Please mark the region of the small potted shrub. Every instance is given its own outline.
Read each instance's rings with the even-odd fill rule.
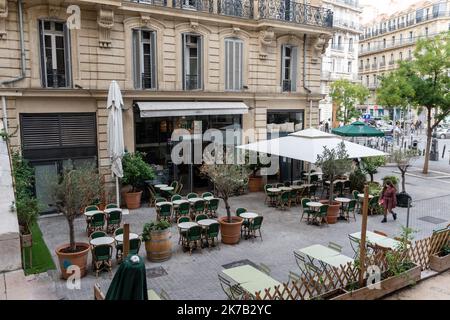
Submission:
[[[171,226],[169,222],[164,220],[159,220],[161,221],[152,222],[144,224],[142,235],[142,238],[145,243],[145,246],[147,254],[147,259],[151,261],[158,262],[165,261],[171,258],[172,250],[172,243],[170,239],[171,235],[170,228]]]
[[[418,157],[418,151],[413,149],[406,150],[401,149],[397,150],[394,150],[392,154],[393,159],[401,173],[401,192],[397,194],[397,207],[408,207],[408,204],[411,200],[411,196],[407,193],[405,189],[406,181],[406,175],[407,171]]]
[[[151,166],[145,162],[144,158],[144,154],[139,152],[133,153],[126,153],[123,158],[123,170],[124,174],[122,178],[122,182],[127,185],[131,185],[131,189],[127,192],[125,192],[124,197],[128,209],[135,209],[140,207],[141,200],[142,194],[142,189],[145,180],[154,179],[154,172]]]
[[[213,183],[218,196],[223,199],[226,208],[227,216],[218,218],[221,226],[221,238],[223,243],[228,244],[234,244],[239,243],[241,231],[241,226],[243,222],[243,218],[236,216],[232,216],[229,203],[228,201],[230,196],[245,185],[245,181],[248,174],[248,169],[244,166],[233,164],[204,164],[201,169],[202,174],[208,177],[212,183]]]
[[[264,164],[260,161],[260,157],[258,153],[252,152],[248,152],[246,155],[247,161],[249,168],[251,171],[248,182],[248,188],[250,192],[257,192],[262,191],[263,187],[263,178],[259,173],[260,169],[262,168],[269,167],[271,163],[265,164]],[[255,163],[250,163],[253,162]]]
[[[338,177],[343,175],[352,170],[352,160],[348,158],[348,156],[344,142],[341,142],[336,149],[329,149],[325,146],[322,154],[317,156],[317,160],[315,165],[321,168],[324,175],[327,176],[330,182],[329,199],[321,202],[328,204],[327,221],[330,225],[336,223],[338,217],[341,204],[333,200],[334,192],[334,182]]]
[[[430,255],[430,269],[431,269],[438,272],[442,272],[448,269],[450,269],[450,243],[445,244],[438,253]]]
[[[66,271],[70,266],[74,265],[79,267],[81,276],[85,276],[87,271],[87,260],[90,247],[89,243],[76,242],[75,237],[74,220],[82,214],[83,208],[92,203],[98,198],[103,189],[102,179],[95,167],[91,166],[86,166],[74,169],[69,166],[62,174],[52,187],[54,199],[59,211],[63,213],[67,220],[69,228],[69,242],[58,246],[55,251],[58,258],[62,276],[65,280],[71,275]]]

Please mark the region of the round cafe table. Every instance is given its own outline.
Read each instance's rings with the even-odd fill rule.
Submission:
[[[290,187],[280,187],[279,189],[282,191],[290,191],[293,189]]]
[[[358,196],[359,198],[363,199],[364,197],[364,193],[359,193]],[[370,199],[371,199],[375,196],[369,194],[368,197]]]
[[[203,227],[207,227],[212,224],[217,223],[218,223],[218,221],[214,219],[204,219],[197,221],[197,224]]]
[[[90,244],[94,246],[103,245],[110,245],[114,243],[114,238],[107,236],[103,236],[105,237],[101,237],[95,238],[90,240]]]
[[[271,193],[271,195],[269,195],[270,201],[269,206],[275,207],[277,203],[277,199],[278,195],[282,190],[279,188],[269,188],[268,187],[267,192]]]
[[[106,208],[108,209],[104,209],[103,212],[109,214],[109,213],[114,211],[118,211],[122,212],[122,209],[120,208]]]
[[[196,226],[199,224],[196,222],[181,222],[183,223],[179,223],[178,226],[179,229],[188,229],[192,227]]]
[[[258,215],[257,213],[249,212],[245,212],[241,214],[240,213],[240,217],[241,217],[245,219],[253,219],[257,217]]]
[[[154,185],[154,187],[159,189],[162,188],[168,187],[168,185],[166,184],[158,184]]]
[[[281,191],[281,189],[279,188],[268,188],[267,190],[268,192],[277,193]]]
[[[189,203],[189,201],[184,199],[178,199],[180,200],[176,200],[172,201],[172,203],[174,206],[178,206],[183,203]]]
[[[306,205],[307,206],[311,208],[313,208],[311,209],[317,212],[319,209],[319,208],[323,206],[323,204],[319,202],[310,201],[312,202],[307,202]],[[314,218],[312,222],[310,222],[308,218],[308,224],[312,224],[310,223],[314,222]]]
[[[351,199],[343,197],[336,197],[334,200],[340,203],[341,203],[340,217],[339,215],[338,220],[346,220],[347,222],[347,218],[345,218],[344,212],[345,208],[351,200]]]
[[[193,204],[194,203],[197,201],[201,200],[205,201],[205,200],[204,198],[196,197],[194,198],[192,198],[188,199],[189,202]]]
[[[173,205],[172,204],[172,202],[164,201],[160,202],[159,202],[155,204],[155,205],[159,207],[159,206],[169,204]]]
[[[87,218],[91,218],[94,214],[101,213],[103,214],[105,212],[98,210],[91,210],[93,211],[88,211],[84,212],[84,214]]]
[[[123,234],[118,234],[120,235],[115,236],[115,240],[118,242],[123,242]],[[140,236],[137,234],[133,233],[129,233],[129,240],[138,238]]]

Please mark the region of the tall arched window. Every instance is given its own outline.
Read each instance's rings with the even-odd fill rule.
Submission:
[[[156,70],[156,33],[153,31],[145,29],[135,29],[132,31],[133,37],[133,61],[134,83],[135,89],[156,89],[156,79],[157,75]]]
[[[226,38],[225,41],[225,90],[234,91],[238,91],[242,90],[243,86],[243,41],[237,38]]]

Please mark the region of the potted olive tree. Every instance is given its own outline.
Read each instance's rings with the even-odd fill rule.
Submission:
[[[418,157],[418,153],[417,150],[411,149],[399,149],[393,151],[392,156],[393,159],[401,173],[401,192],[397,194],[397,206],[402,207],[408,207],[408,204],[412,197],[406,192],[405,187],[406,183],[405,180],[407,171]]]
[[[56,248],[56,255],[58,256],[62,277],[66,280],[70,275],[67,269],[73,265],[79,267],[81,276],[86,274],[87,259],[90,247],[88,243],[76,242],[75,235],[74,220],[81,215],[83,208],[92,203],[102,193],[103,187],[102,180],[96,168],[92,166],[86,166],[75,169],[71,168],[66,168],[55,184],[54,182],[53,191],[54,199],[59,211],[63,213],[68,223],[69,229],[69,243],[62,244]]]
[[[125,193],[124,196],[127,208],[131,209],[135,209],[140,207],[141,200],[142,194],[142,189],[145,180],[154,179],[154,172],[151,166],[145,162],[144,158],[144,154],[139,152],[133,153],[126,153],[123,158],[123,170],[124,174],[122,180],[123,183],[131,186],[131,190]]]
[[[260,174],[260,169],[262,168],[269,167],[271,163],[265,164],[261,162],[259,154],[252,151],[246,152],[246,161],[251,171],[251,173],[249,177],[248,188],[250,192],[257,192],[262,190],[263,184],[263,178]]]
[[[223,243],[228,244],[235,244],[239,242],[240,238],[240,232],[243,219],[237,216],[232,216],[229,203],[229,197],[241,188],[245,186],[245,182],[248,175],[248,167],[235,164],[206,164],[201,167],[202,174],[206,175],[214,185],[216,191],[219,197],[223,199],[226,208],[227,216],[218,218],[221,226],[221,238]]]
[[[315,165],[321,168],[324,175],[327,176],[330,182],[329,195],[329,199],[321,202],[329,204],[327,215],[327,221],[330,225],[336,223],[338,216],[340,207],[340,203],[333,201],[334,189],[334,182],[338,176],[344,175],[346,173],[352,170],[352,160],[348,156],[344,142],[341,142],[336,149],[330,149],[325,146],[322,154],[317,156],[317,160]]]
[[[171,258],[172,250],[172,243],[170,239],[171,235],[170,228],[171,226],[169,222],[165,220],[161,220],[156,222],[152,222],[144,224],[142,235],[143,241],[145,242],[145,246],[147,254],[147,259],[151,261],[158,262],[165,261]]]
[[[376,174],[379,167],[385,165],[386,161],[386,160],[385,156],[376,156],[372,157],[367,157],[362,159],[361,163],[362,171],[370,176],[370,182],[373,183],[374,181],[374,174]]]

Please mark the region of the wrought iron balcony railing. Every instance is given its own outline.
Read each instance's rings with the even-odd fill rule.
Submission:
[[[290,1],[259,0],[259,15],[260,19],[266,19],[282,21],[330,28],[333,27],[333,13],[331,10],[327,9]]]
[[[65,72],[58,71],[57,69],[47,70],[46,81],[46,87],[51,88],[63,88],[68,86],[68,85]]]
[[[218,0],[218,14],[223,15],[246,18],[254,18],[254,11],[253,0]]]
[[[186,74],[184,78],[185,82],[185,90],[194,90],[199,89],[198,75],[194,75]]]
[[[152,88],[152,77],[151,73],[142,73],[141,76],[141,85],[142,89],[148,89]]]
[[[334,44],[330,47],[334,50],[344,51],[344,46],[342,45],[336,45]]]
[[[213,13],[213,0],[173,0],[173,4],[172,4],[174,8],[181,8],[181,9],[197,11]]]
[[[282,91],[285,92],[291,92],[292,90],[291,84],[291,80],[283,80],[282,83]]]
[[[132,2],[147,4],[159,6],[167,6],[167,0],[129,0]]]

